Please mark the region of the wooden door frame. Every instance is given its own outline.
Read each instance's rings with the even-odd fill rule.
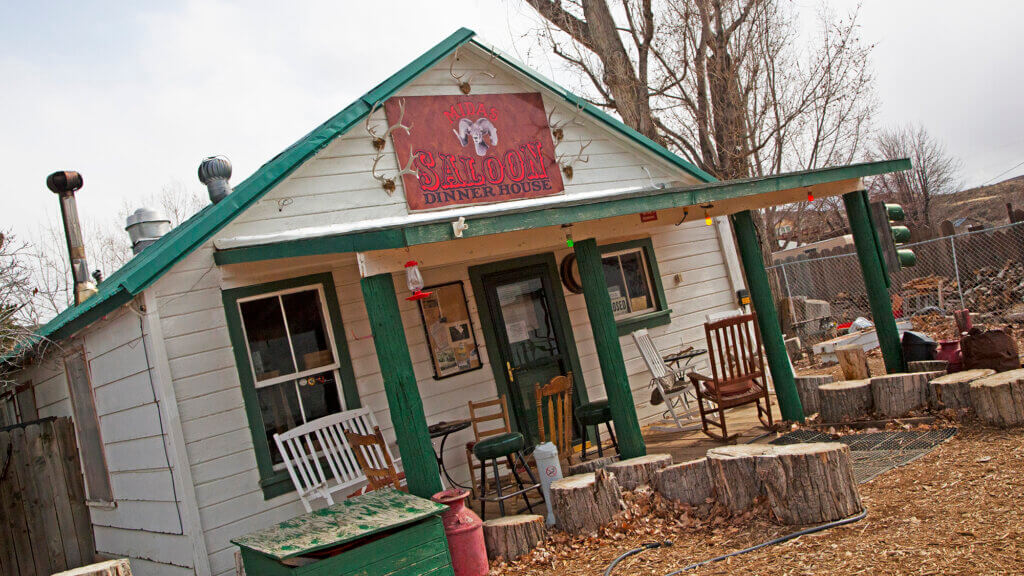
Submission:
[[[553,327],[562,333],[569,367],[573,373],[574,395],[578,405],[588,402],[588,396],[569,315],[554,253],[549,252],[492,262],[469,267],[468,272],[488,355],[494,379],[499,395],[503,394],[511,398],[511,393],[506,380],[505,367],[501,365],[499,347],[493,320],[483,287],[483,277],[491,274],[505,272],[521,268],[543,266],[552,287],[551,303],[555,316],[552,320],[559,325]],[[536,432],[520,430],[518,417],[510,417],[512,428],[528,437],[534,436]]]

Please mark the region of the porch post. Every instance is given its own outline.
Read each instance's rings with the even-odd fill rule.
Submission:
[[[756,310],[758,323],[783,420],[804,422],[804,414],[795,384],[792,368],[789,360],[780,326],[776,309],[751,213],[747,210],[732,215],[733,225],[737,239],[737,243],[754,309]]]
[[[593,334],[601,370],[618,441],[618,448],[622,458],[626,459],[645,455],[646,451],[629,382],[607,286],[603,272],[600,253],[595,238],[576,241],[574,248],[590,323]]]
[[[410,493],[426,498],[442,490],[439,475],[439,470],[432,445],[404,331],[392,277],[388,272],[360,279],[363,297],[368,314],[389,408]]]
[[[870,219],[868,201],[866,191],[855,191],[843,195],[843,200],[861,268],[873,321],[883,355],[887,373],[902,373],[905,369],[899,333],[892,310],[892,304],[888,290],[888,283],[876,235]]]

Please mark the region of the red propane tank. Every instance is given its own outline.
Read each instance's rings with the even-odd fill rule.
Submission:
[[[455,488],[433,494],[432,500],[448,506],[448,510],[442,513],[442,519],[452,560],[452,564],[455,576],[485,576],[489,570],[483,531],[483,523],[479,516],[465,505],[465,500],[471,493],[467,490]]]

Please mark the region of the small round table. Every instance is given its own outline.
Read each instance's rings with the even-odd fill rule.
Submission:
[[[663,357],[663,361],[670,366],[676,374],[678,379],[685,377],[687,368],[689,368],[694,359],[707,353],[707,349],[697,348],[692,348],[677,353],[668,355]],[[685,360],[686,362],[681,367],[679,363]]]
[[[443,458],[445,444],[449,435],[466,429],[470,427],[471,421],[467,419],[450,422],[441,422],[428,426],[428,429],[431,439],[441,438],[440,446],[435,455],[440,469],[451,485],[468,489],[469,487],[460,484],[453,480],[446,468]]]

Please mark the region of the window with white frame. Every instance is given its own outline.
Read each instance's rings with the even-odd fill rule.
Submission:
[[[339,368],[340,364],[323,288],[319,285],[293,288],[241,299],[237,301],[253,381],[272,462],[275,467],[283,461],[272,436],[307,422],[346,409]]]
[[[657,310],[657,302],[654,295],[650,269],[645,251],[642,247],[635,247],[602,254],[603,270],[615,318],[619,319],[637,316]]]

